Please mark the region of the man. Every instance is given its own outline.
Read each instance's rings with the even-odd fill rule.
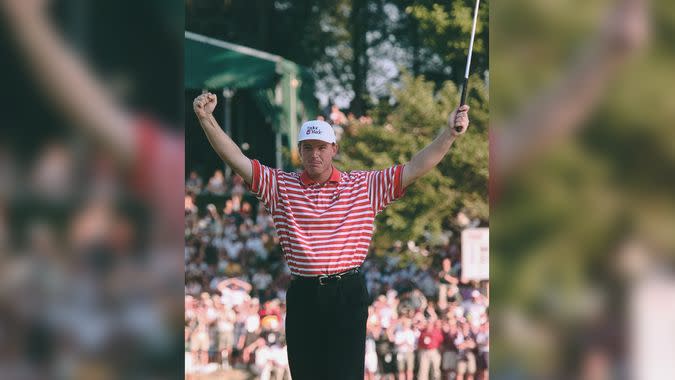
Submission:
[[[487,309],[483,301],[483,297],[479,290],[475,289],[471,291],[471,299],[464,301],[462,304],[464,311],[464,316],[468,319],[471,324],[480,324],[480,320],[486,313]]]
[[[467,321],[462,321],[460,334],[458,334],[455,340],[455,345],[458,349],[457,375],[455,380],[474,380],[474,376],[476,372],[476,358],[474,353],[476,346],[475,334],[471,327],[470,323]]]
[[[333,166],[332,161],[338,150],[334,131],[328,123],[318,120],[303,123],[298,138],[303,174],[289,173],[267,167],[245,156],[234,142],[221,129],[212,114],[217,102],[215,94],[207,93],[197,96],[192,106],[205,133],[215,151],[246,183],[272,216],[290,269],[294,277],[287,292],[286,334],[290,369],[294,380],[315,379],[362,379],[364,375],[365,342],[369,297],[365,279],[359,269],[365,259],[373,232],[374,217],[389,204],[402,196],[407,186],[436,166],[447,152],[456,138],[465,132],[468,126],[468,106],[462,106],[450,114],[447,126],[433,142],[413,157],[407,164],[376,171],[357,171],[342,173]]]
[[[420,380],[428,380],[430,372],[432,373],[431,379],[436,380],[440,380],[441,376],[441,361],[440,348],[443,342],[443,336],[441,328],[441,321],[432,316],[427,322],[419,337],[417,346],[419,350],[418,352],[419,362],[418,374],[417,378]]]
[[[378,371],[380,375],[380,380],[394,380],[397,366],[396,363],[396,359],[394,349],[394,338],[391,329],[379,324],[374,326],[373,330],[376,347],[376,352],[378,360]]]
[[[452,313],[443,320],[442,326],[443,338],[443,343],[441,347],[441,371],[443,379],[456,379],[456,375],[458,358],[458,349],[455,342],[458,338],[459,332],[456,319]]]
[[[394,339],[396,347],[396,353],[398,372],[398,380],[413,380],[414,360],[414,354],[416,339],[415,333],[412,328],[412,321],[406,317],[402,317],[400,321],[399,329],[395,332]]]
[[[442,310],[446,310],[448,298],[452,298],[452,302],[454,302],[459,291],[458,285],[459,281],[452,267],[452,263],[450,258],[444,258],[442,262],[442,270],[440,271],[438,276],[439,280],[438,307]]]

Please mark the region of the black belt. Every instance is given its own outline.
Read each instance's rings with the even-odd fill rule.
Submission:
[[[360,268],[358,267],[346,271],[334,274],[327,275],[313,276],[300,276],[294,275],[293,278],[294,281],[310,282],[316,282],[321,285],[325,285],[331,282],[335,282],[341,280],[342,278],[352,276],[360,273]]]

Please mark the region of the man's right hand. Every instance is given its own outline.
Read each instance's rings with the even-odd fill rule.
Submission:
[[[232,168],[234,172],[241,176],[247,184],[252,184],[253,170],[251,160],[244,155],[238,145],[221,129],[216,120],[212,115],[217,103],[217,99],[216,95],[207,92],[196,97],[193,103],[193,109],[198,118],[200,124],[214,150],[225,163]]]
[[[198,96],[193,103],[193,107],[194,111],[198,118],[204,118],[210,116],[213,112],[216,106],[217,102],[217,97],[213,94],[208,92]]]

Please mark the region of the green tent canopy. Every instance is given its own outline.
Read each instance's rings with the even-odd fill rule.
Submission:
[[[201,89],[218,90],[225,89],[251,91],[254,99],[260,110],[276,132],[286,136],[288,147],[293,157],[297,157],[297,138],[298,126],[303,120],[312,119],[318,114],[318,103],[314,93],[314,77],[309,70],[279,56],[186,31],[185,36],[185,63],[184,84],[186,89],[197,90]]]

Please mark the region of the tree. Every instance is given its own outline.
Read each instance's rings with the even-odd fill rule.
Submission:
[[[438,86],[450,79],[457,83],[462,81],[468,48],[474,2],[470,0],[448,3],[444,2],[399,0],[368,0],[226,1],[192,1],[186,2],[186,29],[195,32],[280,55],[301,65],[312,68],[317,77],[317,95],[323,103],[338,99],[358,115],[368,112],[377,99],[391,97],[388,84],[399,83],[401,68],[412,70],[413,75],[423,75]],[[484,0],[480,10],[473,56],[472,72],[484,74],[488,67],[487,45],[488,37],[487,19],[488,3]]]
[[[404,6],[403,10],[409,15],[415,28],[411,31],[415,39],[420,39],[413,47],[418,51],[417,55],[424,58],[420,64],[419,73],[437,81],[450,79],[459,84],[464,76],[464,71],[470,40],[475,0],[464,0],[452,2],[435,2],[423,1]],[[488,48],[489,34],[488,21],[489,9],[488,2],[484,0],[480,4],[476,29],[476,33],[473,50],[471,71],[482,75],[488,70],[489,64]]]
[[[471,126],[469,132],[456,141],[448,155],[437,167],[408,188],[404,199],[389,206],[377,220],[377,233],[374,239],[375,250],[381,252],[397,240],[410,240],[421,241],[428,232],[435,239],[445,230],[459,230],[454,221],[456,213],[462,209],[471,216],[487,222],[488,216],[487,193],[488,172],[487,139],[488,96],[485,83],[475,76],[471,100]],[[384,102],[375,106],[373,113],[379,115],[372,125],[352,125],[341,141],[340,163],[343,170],[385,168],[398,163],[404,163],[430,142],[446,124],[447,116],[452,109],[457,106],[459,94],[455,85],[447,80],[437,92],[433,82],[404,73],[401,86],[391,90],[397,103],[392,107]]]

